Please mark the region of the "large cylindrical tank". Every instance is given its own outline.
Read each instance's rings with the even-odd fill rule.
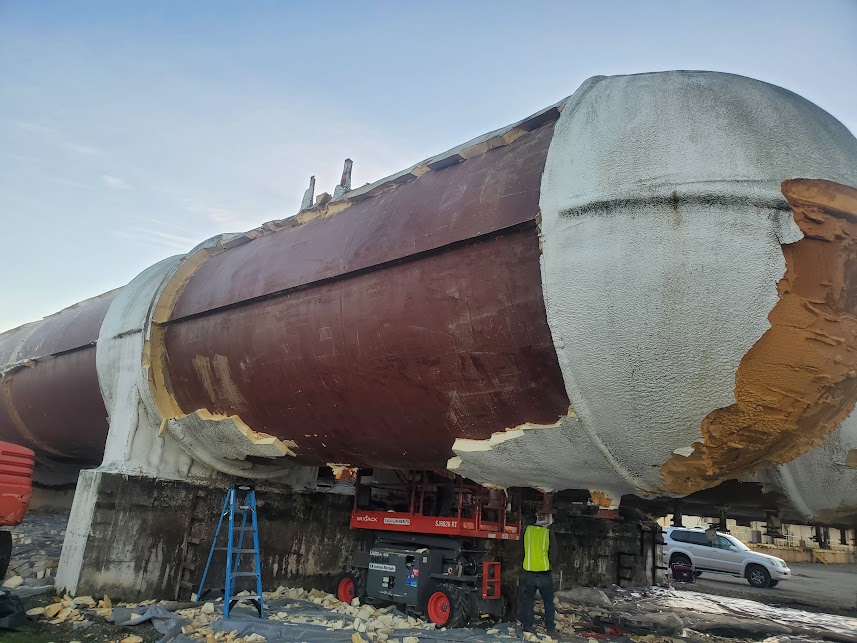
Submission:
[[[568,100],[394,175],[253,231],[208,240],[166,273],[150,304],[140,358],[108,366],[111,377],[131,364],[145,375],[147,404],[163,419],[162,430],[196,438],[196,447],[233,460],[243,452],[253,464],[278,461],[341,466],[450,469],[489,485],[591,489],[607,505],[625,493],[681,495],[793,460],[822,442],[852,410],[857,399],[857,332],[850,322],[857,312],[849,286],[855,274],[848,186],[857,186],[857,140],[832,116],[792,92],[751,79],[708,71],[591,78]]]
[[[29,447],[40,454],[54,459],[92,465],[100,463],[108,430],[107,412],[100,393],[96,369],[96,342],[102,322],[118,290],[77,304],[42,320],[0,334],[0,439]]]

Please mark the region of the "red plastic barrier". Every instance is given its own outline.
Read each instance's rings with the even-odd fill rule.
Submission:
[[[32,478],[34,463],[34,453],[31,449],[5,442],[0,442],[0,526],[10,526],[19,524],[23,519],[29,506],[32,490]]]

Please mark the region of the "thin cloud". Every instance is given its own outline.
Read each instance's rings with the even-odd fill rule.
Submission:
[[[67,140],[64,140],[61,144],[63,147],[69,150],[83,155],[100,156],[104,154],[102,150],[96,147]]]
[[[132,186],[126,181],[116,176],[108,174],[103,174],[101,177],[102,182],[108,187],[117,190],[127,190],[132,189]]]
[[[123,230],[118,230],[116,233],[119,237],[131,240],[140,244],[175,251],[187,252],[199,243],[199,239],[195,239],[187,236],[162,231],[146,227],[134,227]]]
[[[26,121],[19,121],[15,123],[18,128],[26,131],[49,136],[58,136],[59,132],[52,128],[38,123]]]
[[[187,199],[184,202],[184,207],[187,212],[203,216],[215,224],[239,227],[243,229],[254,225],[251,217],[222,206],[209,204],[204,202]]]
[[[40,123],[28,121],[17,121],[15,124],[17,128],[35,135],[41,136],[62,148],[76,153],[81,155],[94,156],[100,156],[104,155],[104,151],[95,146],[81,142],[67,136],[61,131],[49,126]]]
[[[84,183],[63,177],[55,177],[48,180],[53,183],[61,186],[83,189],[91,189],[91,186],[87,185]]]

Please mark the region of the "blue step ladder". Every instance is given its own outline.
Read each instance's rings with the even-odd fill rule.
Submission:
[[[211,548],[197,595],[196,602],[198,603],[215,588],[206,588],[205,584],[215,551],[226,551],[226,560],[225,585],[223,589],[224,619],[228,619],[230,610],[240,601],[249,599],[255,606],[260,618],[264,618],[256,501],[254,485],[243,483],[232,485],[226,495]],[[236,596],[236,579],[242,577],[256,577],[256,594]],[[241,571],[241,565],[244,554],[252,554],[253,571]],[[224,522],[228,518],[226,546],[218,546],[219,535]],[[244,548],[244,541],[246,532],[252,532],[252,548]],[[240,526],[237,527],[236,512],[240,518]],[[249,516],[251,525],[247,526]],[[243,493],[243,499],[238,497]]]

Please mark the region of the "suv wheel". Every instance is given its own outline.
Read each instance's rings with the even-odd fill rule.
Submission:
[[[750,585],[759,588],[765,588],[769,586],[771,582],[771,578],[769,572],[763,567],[759,565],[749,565],[746,571],[746,577]]]
[[[692,566],[692,562],[686,555],[682,554],[674,554],[670,560],[670,567],[675,564],[681,564],[689,566]]]

